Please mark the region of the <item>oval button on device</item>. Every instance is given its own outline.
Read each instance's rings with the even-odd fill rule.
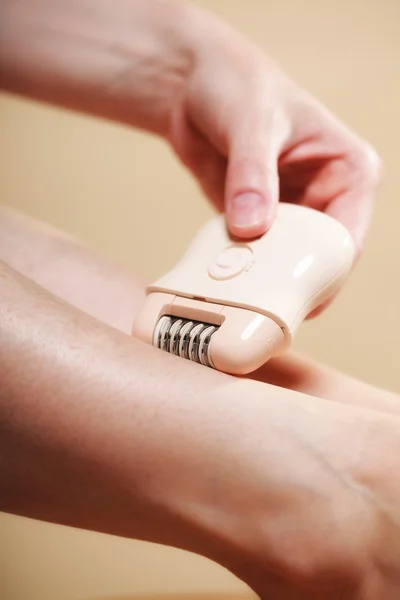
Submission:
[[[242,245],[240,246],[231,246],[223,250],[209,268],[209,275],[215,279],[221,280],[233,278],[241,273],[251,264],[252,258],[252,252],[249,247]]]

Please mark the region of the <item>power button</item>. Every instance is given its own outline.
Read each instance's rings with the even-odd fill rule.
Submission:
[[[252,251],[248,246],[242,245],[233,245],[224,249],[217,257],[213,263],[209,266],[209,274],[213,279],[221,280],[233,278],[243,272],[252,263]]]

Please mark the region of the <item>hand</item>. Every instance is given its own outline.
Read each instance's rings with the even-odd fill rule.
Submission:
[[[350,229],[360,255],[371,216],[376,188],[380,174],[380,162],[375,151],[283,73],[278,66],[249,41],[210,14],[191,4],[161,0],[91,0],[62,3],[52,0],[4,0],[0,7],[4,51],[0,56],[1,84],[8,90],[145,129],[166,138],[197,179],[205,192],[219,210],[226,210],[228,225],[233,234],[243,238],[259,235],[267,230],[273,221],[278,201],[295,202],[329,213]]]
[[[247,40],[208,14],[198,11],[193,17],[195,59],[183,85],[179,101],[174,104],[170,140],[178,155],[194,174],[207,195],[220,210],[226,210],[229,229],[237,236],[246,237],[264,233],[273,222],[278,201],[299,203],[327,213],[338,219],[351,231],[359,254],[369,225],[376,187],[380,177],[380,161],[375,151],[346,127],[317,101],[287,78],[278,66]]]

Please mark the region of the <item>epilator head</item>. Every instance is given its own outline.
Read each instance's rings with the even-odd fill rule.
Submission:
[[[308,314],[339,290],[350,272],[354,258],[354,246],[349,232],[336,220],[320,212],[300,206],[280,203],[277,218],[269,231],[260,238],[247,242],[237,241],[229,236],[223,215],[214,218],[201,229],[180,261],[170,272],[147,288],[147,299],[134,324],[133,335],[165,351],[225,372],[238,375],[252,372],[276,355],[288,348],[298,327]]]

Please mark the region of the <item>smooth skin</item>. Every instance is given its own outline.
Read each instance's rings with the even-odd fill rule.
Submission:
[[[179,547],[205,556],[223,565],[248,584],[262,599],[395,600],[400,582],[400,481],[392,475],[400,469],[400,398],[295,356],[275,360],[255,375],[259,382],[231,377],[163,353],[130,337],[130,321],[143,300],[143,288],[132,276],[97,257],[66,236],[5,208],[0,218],[1,299],[0,308],[0,377],[2,384],[0,394],[0,508],[5,511],[59,523]]]

